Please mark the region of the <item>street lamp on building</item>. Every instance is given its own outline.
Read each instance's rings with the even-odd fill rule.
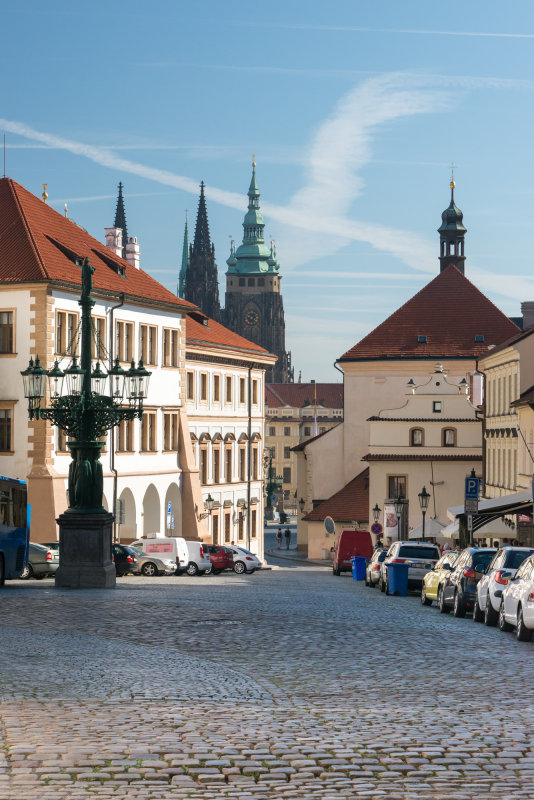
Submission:
[[[404,499],[399,496],[394,501],[395,512],[397,517],[397,536],[400,541],[401,538],[401,516],[403,511],[404,503]]]
[[[304,498],[301,497],[299,501],[299,509],[300,507],[301,517],[303,514],[305,505],[305,501]]]
[[[374,522],[378,522],[380,516],[381,510],[381,509],[378,505],[378,503],[376,503],[372,510]]]
[[[424,485],[422,489],[418,496],[422,513],[422,541],[425,542],[425,517],[431,495],[426,491],[426,487]]]
[[[64,372],[57,361],[49,371],[41,366],[39,357],[31,358],[27,369],[21,372],[30,420],[46,419],[70,437],[67,443],[71,456],[68,478],[68,510],[58,518],[60,533],[60,565],[56,575],[56,586],[75,588],[110,587],[115,585],[115,567],[111,559],[111,549],[113,516],[103,508],[103,473],[100,458],[106,432],[124,420],[143,419],[143,403],[147,396],[150,373],[145,369],[141,359],[136,367],[133,360],[128,371],[121,369],[118,357],[113,365],[105,372],[98,361],[92,363],[93,342],[98,352],[103,344],[96,340],[92,311],[95,302],[91,295],[93,270],[87,257],[81,266],[81,323],[68,347],[73,357]],[[49,385],[49,407],[42,407],[47,381]],[[75,354],[80,344],[80,363]]]

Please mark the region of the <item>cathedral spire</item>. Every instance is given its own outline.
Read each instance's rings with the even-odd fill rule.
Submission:
[[[210,240],[210,236],[204,190],[204,183],[202,180],[198,209],[196,225],[193,246],[193,252],[198,255],[206,255],[211,251],[212,247]]]
[[[449,206],[442,212],[442,223],[438,231],[440,235],[440,271],[442,271],[452,263],[464,274],[465,263],[464,246],[464,238],[467,231],[463,224],[463,213],[456,205],[454,201],[454,190],[456,186],[453,171],[450,182],[451,198]]]
[[[122,228],[122,257],[125,258],[126,246],[128,242],[128,238],[127,227],[123,195],[123,186],[122,182],[119,182],[119,192],[117,202],[115,217],[114,228]]]
[[[197,305],[208,316],[219,322],[221,318],[221,312],[219,300],[218,275],[215,259],[215,251],[210,239],[209,229],[203,181],[202,180],[193,244],[189,246],[188,261],[185,270],[184,295],[185,299]]]
[[[189,244],[188,225],[187,210],[186,213],[184,234],[181,267],[179,274],[179,280],[177,293],[179,297],[183,297],[185,289],[186,274],[189,261]]]

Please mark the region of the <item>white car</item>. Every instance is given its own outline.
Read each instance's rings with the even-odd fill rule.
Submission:
[[[534,630],[534,556],[530,556],[523,563],[516,572],[515,576],[511,578],[503,593],[500,606],[498,626],[503,631],[511,630],[515,626],[517,639],[521,641],[529,641],[532,637]]]
[[[262,568],[262,563],[258,557],[244,548],[233,545],[225,545],[226,549],[232,553],[234,561],[234,572],[241,574],[245,573],[250,574],[256,570]]]
[[[439,548],[430,542],[402,541],[394,541],[388,549],[386,557],[381,565],[380,574],[378,585],[381,591],[388,593],[387,580],[387,565],[391,563],[409,563],[408,580],[408,588],[420,588],[425,576],[435,565],[441,556]]]
[[[483,575],[477,585],[477,592],[473,612],[473,620],[477,622],[484,621],[486,625],[491,626],[497,624],[503,591],[508,584],[510,579],[514,577],[518,569],[526,558],[534,554],[534,549],[527,547],[518,547],[506,546],[499,549],[485,570]]]

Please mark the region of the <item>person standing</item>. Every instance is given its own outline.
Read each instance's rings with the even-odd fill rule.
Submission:
[[[277,545],[277,549],[281,549],[282,537],[282,530],[279,526],[277,533],[276,534]]]
[[[288,526],[285,531],[285,533],[286,549],[289,550],[291,537],[291,532]]]

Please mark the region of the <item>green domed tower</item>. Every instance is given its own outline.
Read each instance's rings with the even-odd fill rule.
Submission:
[[[227,261],[225,308],[224,313],[226,326],[235,332],[263,347],[278,357],[278,361],[266,374],[266,382],[271,383],[293,383],[293,371],[290,354],[285,349],[285,322],[279,270],[274,244],[267,248],[264,239],[264,223],[259,204],[259,194],[256,177],[254,161],[252,175],[248,193],[249,201],[243,224],[244,232],[242,244],[236,249],[232,243],[230,256]]]
[[[463,275],[465,272],[465,263],[464,244],[465,234],[467,230],[463,224],[463,213],[456,205],[454,201],[454,190],[456,185],[453,176],[450,183],[451,195],[450,205],[442,212],[442,223],[438,230],[440,237],[440,271],[446,269],[450,264],[454,264],[460,271]]]

